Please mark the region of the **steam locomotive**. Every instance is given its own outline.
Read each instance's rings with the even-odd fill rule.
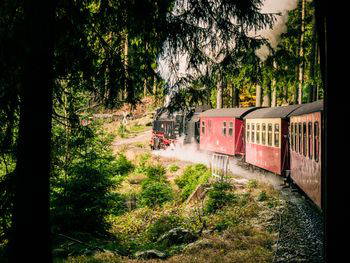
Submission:
[[[322,183],[322,156],[324,123],[323,118],[323,99],[312,103],[267,108],[261,107],[214,109],[204,106],[179,112],[171,113],[164,108],[159,110],[154,119],[151,143],[152,149],[165,148],[172,144],[176,143],[178,139],[184,137],[184,143],[197,143],[199,151],[204,151],[242,158],[245,162],[283,177],[287,179],[300,188],[319,208],[323,208]]]

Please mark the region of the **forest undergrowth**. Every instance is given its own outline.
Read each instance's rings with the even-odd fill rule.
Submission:
[[[115,197],[109,200],[113,206],[102,216],[105,223],[105,231],[98,231],[94,233],[90,231],[72,232],[66,235],[56,235],[53,252],[55,262],[160,262],[271,262],[274,254],[274,246],[277,236],[274,226],[279,210],[283,205],[278,192],[269,185],[251,181],[235,180],[231,177],[221,181],[214,180],[208,168],[201,164],[189,164],[173,159],[167,159],[152,155],[145,144],[140,143],[133,145],[126,145],[115,150],[117,173],[111,176],[112,183],[108,189],[108,195]],[[141,150],[130,156],[130,148]],[[81,218],[76,220],[81,224],[86,220]],[[199,194],[193,195],[194,190]]]

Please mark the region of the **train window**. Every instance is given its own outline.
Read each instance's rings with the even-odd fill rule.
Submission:
[[[308,155],[309,159],[312,159],[312,147],[313,149],[312,144],[313,140],[312,139],[312,122],[308,122]]]
[[[205,134],[205,123],[206,122],[202,121],[202,134]]]
[[[301,153],[302,151],[302,124],[300,123],[298,123],[298,153]]]
[[[263,122],[262,127],[261,142],[263,145],[266,145],[266,124],[264,123]]]
[[[259,144],[260,144],[260,124],[257,124],[256,127],[256,143]]]
[[[255,141],[255,124],[251,124],[251,142],[254,143]]]
[[[223,122],[222,134],[225,136],[226,136],[226,122]]]
[[[306,158],[307,152],[307,133],[306,126],[306,122],[303,122],[303,154]]]
[[[249,142],[250,140],[250,125],[248,122],[246,130],[246,141]]]
[[[314,158],[317,163],[319,160],[319,124],[317,120],[314,124]]]
[[[275,124],[274,129],[274,145],[275,147],[279,147],[279,138],[280,134],[279,129],[279,124]]]
[[[229,125],[229,136],[232,136],[233,134],[233,122],[230,122]]]
[[[268,124],[268,146],[272,146],[272,124]]]

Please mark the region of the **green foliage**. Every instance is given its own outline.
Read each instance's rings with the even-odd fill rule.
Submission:
[[[120,153],[117,158],[115,164],[115,174],[120,175],[125,175],[129,173],[134,167],[134,166],[131,161],[128,160],[125,155]]]
[[[229,192],[232,190],[232,186],[228,183],[224,182],[216,182],[208,192],[208,197],[209,197],[206,203],[205,210],[208,213],[215,213],[217,210],[222,208],[227,205],[236,201],[236,197],[233,193]]]
[[[168,168],[170,172],[175,172],[179,170],[180,168],[180,167],[174,164],[173,164],[168,167]]]
[[[251,189],[257,188],[258,184],[257,180],[253,179],[252,179],[248,181],[247,186],[250,190]]]
[[[3,176],[0,176],[0,215],[1,213],[0,220],[0,246],[8,237],[12,223],[11,220],[13,210],[14,190],[14,173],[10,173]]]
[[[135,172],[138,173],[145,173],[148,165],[151,158],[151,154],[149,153],[146,153],[139,155],[137,159],[138,159],[138,164],[136,168],[135,167]]]
[[[168,215],[165,215],[161,217],[154,223],[149,226],[147,230],[147,235],[149,240],[154,242],[155,241],[163,234],[172,229],[176,227],[180,226],[183,221],[183,218],[178,215],[172,214]]]
[[[141,206],[146,206],[153,207],[151,206],[161,205],[164,203],[173,199],[173,191],[167,180],[165,175],[166,171],[163,165],[157,164],[159,165],[150,165],[145,167],[145,173],[148,179],[144,179],[141,184],[141,191],[139,199]]]
[[[166,171],[165,167],[160,164],[156,164],[158,165],[150,165],[145,168],[145,173],[147,176],[149,180],[160,181],[166,181],[166,175],[165,177]]]
[[[127,136],[127,134],[128,130],[127,130],[125,125],[121,124],[120,125],[117,130],[117,132],[118,136],[122,138],[126,138]]]
[[[257,199],[259,201],[264,201],[268,199],[268,196],[266,192],[265,191],[261,191],[258,196]]]
[[[240,221],[239,218],[234,217],[234,219],[232,216],[224,215],[222,219],[217,224],[216,222],[215,229],[219,232],[221,232],[229,228],[229,227],[237,225]]]
[[[53,176],[51,179],[52,190],[51,195],[51,211],[53,227],[55,231],[66,232],[74,232],[79,231],[92,233],[104,231],[109,227],[105,217],[110,214],[120,214],[125,210],[123,197],[116,193],[112,193],[111,189],[115,187],[116,180],[112,178],[120,178],[133,168],[129,162],[123,155],[119,155],[118,159],[115,158],[110,147],[111,138],[102,133],[97,133],[96,127],[81,127],[77,129],[71,130],[71,136],[65,136],[65,129],[62,129],[58,126],[54,126],[53,133],[55,137],[66,138],[65,143],[55,144],[53,155],[54,159]],[[64,167],[58,164],[65,160]]]
[[[182,175],[176,178],[175,182],[181,190],[181,196],[182,200],[184,200],[189,197],[191,193],[195,190],[196,187],[200,184],[206,183],[211,175],[210,171],[209,171],[205,165],[201,164],[194,164],[196,165],[191,165],[186,167]]]
[[[138,133],[144,131],[146,128],[147,127],[142,125],[136,124],[135,125],[130,127],[129,131],[134,133]]]
[[[140,202],[141,206],[146,206],[150,207],[155,206],[159,206],[168,201],[174,200],[173,199],[173,192],[171,187],[168,183],[164,182],[160,182],[152,180],[147,180],[147,179],[142,182],[142,189],[140,195]]]

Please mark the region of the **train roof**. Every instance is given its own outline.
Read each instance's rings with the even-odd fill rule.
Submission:
[[[243,118],[245,119],[250,119],[269,118],[286,118],[293,112],[297,109],[301,107],[301,105],[288,105],[290,106],[272,107],[260,108],[253,111],[248,114]]]
[[[248,107],[246,108],[230,108],[212,109],[208,110],[201,113],[200,112],[200,117],[226,117],[241,118],[250,112],[258,108],[256,107]]]
[[[324,107],[323,100],[319,100],[314,102],[301,105],[301,107],[297,109],[290,114],[290,116],[295,116],[307,114],[317,112],[323,111]]]

